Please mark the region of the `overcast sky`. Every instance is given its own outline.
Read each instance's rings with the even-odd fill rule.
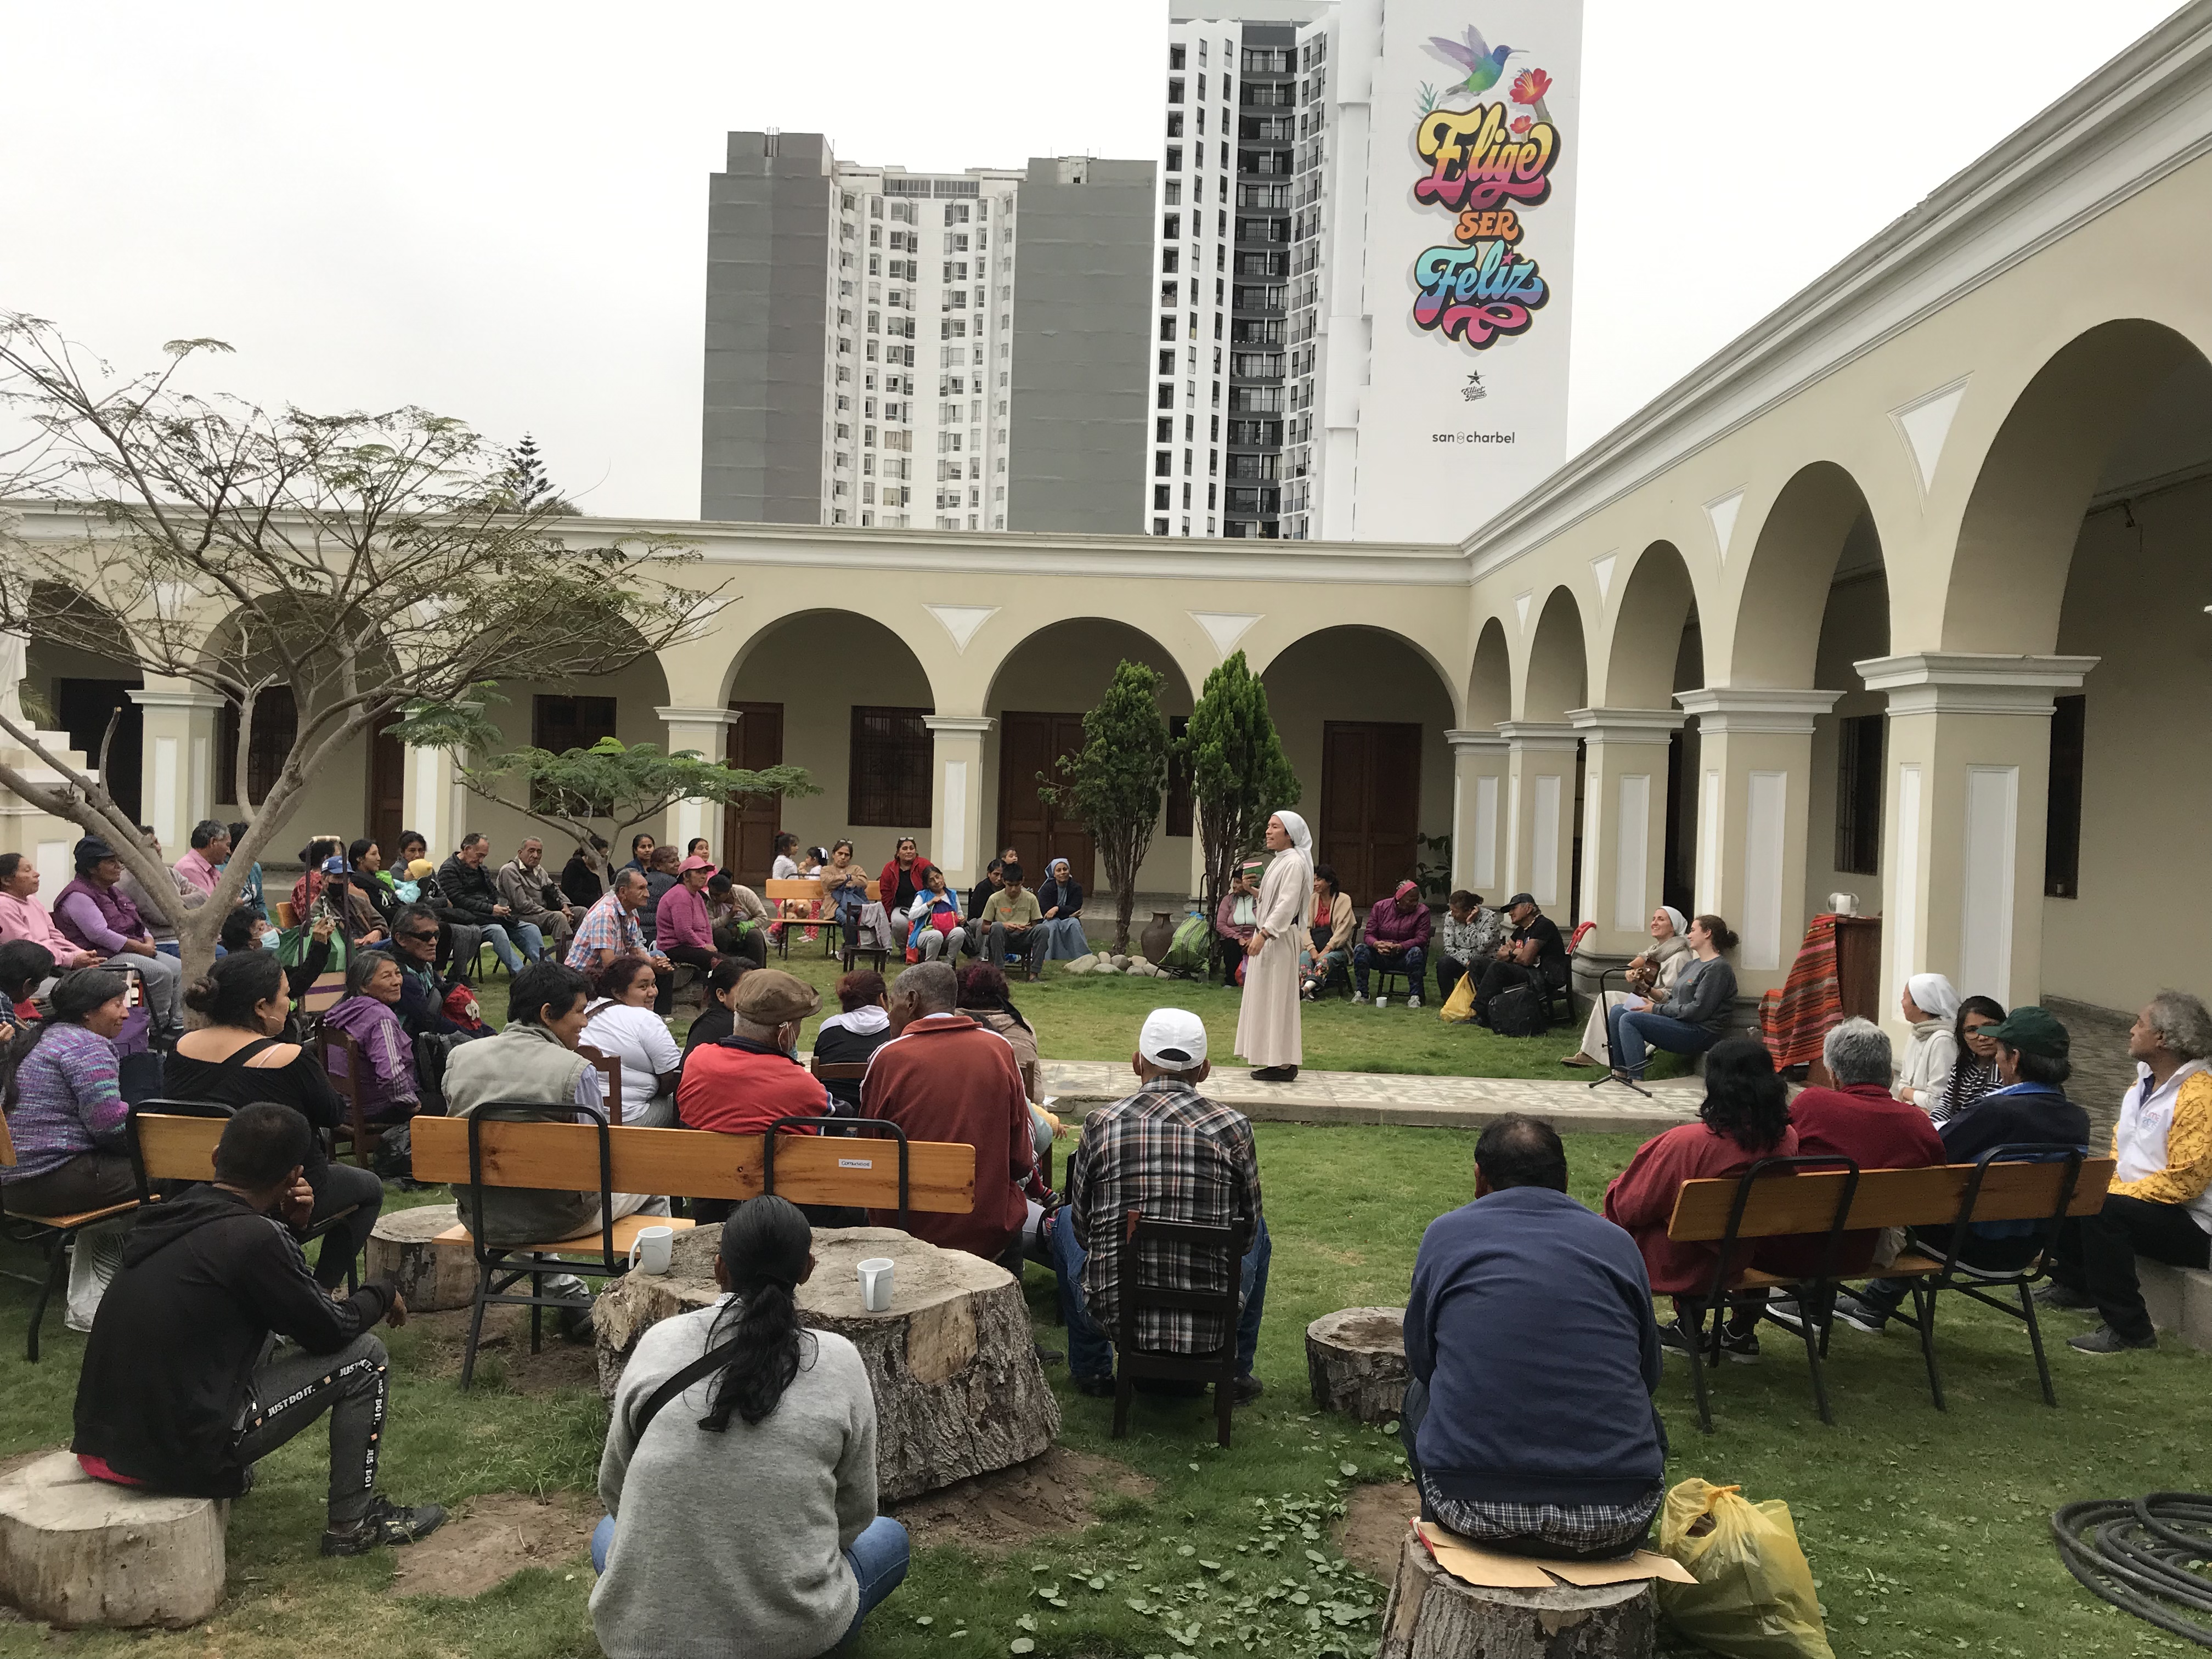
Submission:
[[[0,111],[0,307],[52,318],[123,368],[147,365],[168,337],[213,335],[237,348],[218,371],[228,390],[316,410],[422,403],[507,441],[533,431],[557,483],[591,513],[685,517],[696,514],[706,183],[732,127],[825,131],[842,157],[929,168],[1020,165],[1031,154],[1158,155],[1165,7],[1157,0],[840,7],[762,3],[497,6],[388,0],[380,6],[0,0],[10,74]],[[1716,3],[1587,0],[1571,427],[1577,448],[1601,434],[2167,15],[2160,0]]]

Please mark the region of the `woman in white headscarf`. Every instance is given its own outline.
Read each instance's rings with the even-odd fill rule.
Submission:
[[[1609,1012],[1614,1006],[1647,1007],[1670,998],[1679,970],[1692,957],[1686,936],[1689,924],[1680,910],[1663,905],[1653,912],[1648,928],[1654,943],[1631,960],[1626,968],[1630,987],[1625,990],[1607,990],[1594,1003],[1578,1052],[1562,1058],[1560,1064],[1575,1067],[1611,1065],[1607,1040]]]
[[[1958,994],[1948,978],[1939,974],[1924,973],[1911,976],[1900,1000],[1901,1012],[1912,1029],[1892,1093],[1899,1101],[1917,1104],[1932,1115],[1944,1101],[1948,1081],[1959,1060],[1959,1047],[1954,1027],[1960,1005]]]
[[[1310,832],[1299,815],[1284,810],[1272,816],[1266,828],[1266,844],[1273,854],[1261,880],[1255,909],[1255,930],[1246,946],[1248,965],[1233,1052],[1253,1062],[1255,1080],[1285,1083],[1295,1079],[1302,1060],[1298,952],[1304,904],[1310,895],[1313,878]]]

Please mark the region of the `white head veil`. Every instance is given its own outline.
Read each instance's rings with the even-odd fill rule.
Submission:
[[[1674,936],[1686,939],[1688,923],[1682,913],[1673,907],[1662,905],[1661,908],[1669,919],[1673,926]]]
[[[1291,842],[1291,848],[1305,858],[1310,866],[1312,860],[1310,833],[1304,819],[1293,811],[1283,809],[1271,815],[1280,822]]]
[[[1908,981],[1908,991],[1915,1005],[1931,1018],[1947,1022],[1954,1020],[1959,1012],[1960,1000],[1954,988],[1946,976],[1939,974],[1925,973],[1911,976]]]

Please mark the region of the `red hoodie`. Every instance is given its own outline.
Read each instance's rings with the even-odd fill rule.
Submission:
[[[901,872],[896,856],[883,867],[878,878],[880,900],[887,913],[898,908],[896,897]],[[927,877],[933,866],[927,858],[918,854],[908,871],[915,890],[918,894],[927,890]]]

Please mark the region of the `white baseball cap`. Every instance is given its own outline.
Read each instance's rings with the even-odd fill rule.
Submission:
[[[1206,1060],[1208,1038],[1203,1024],[1195,1014],[1176,1008],[1158,1008],[1150,1013],[1140,1031],[1138,1047],[1141,1056],[1151,1062],[1176,1070],[1188,1070]]]

